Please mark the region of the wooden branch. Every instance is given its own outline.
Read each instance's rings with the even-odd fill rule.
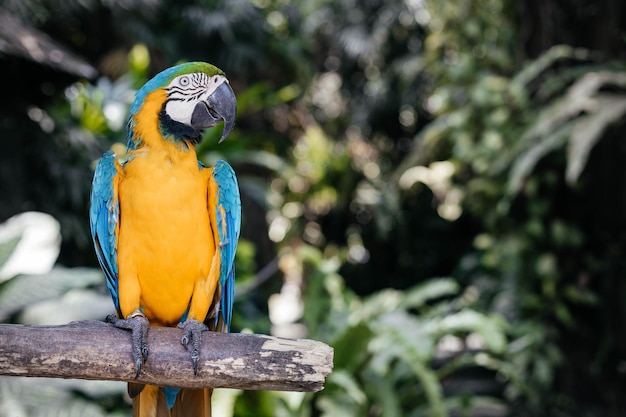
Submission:
[[[303,339],[293,340],[262,335],[204,332],[197,376],[193,374],[190,353],[180,344],[181,330],[174,328],[151,327],[148,336],[149,355],[138,379],[134,379],[135,370],[132,359],[130,333],[100,321],[81,321],[58,326],[34,326],[11,324],[0,324],[0,373],[5,375],[128,381],[140,382],[156,385],[194,388],[209,387],[237,388],[251,390],[318,391],[322,389],[325,378],[332,370],[333,349],[327,345],[316,341]]]

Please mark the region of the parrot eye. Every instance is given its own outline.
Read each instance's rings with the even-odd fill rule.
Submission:
[[[189,84],[189,78],[185,76],[184,76],[180,78],[179,82],[181,86],[188,86]]]

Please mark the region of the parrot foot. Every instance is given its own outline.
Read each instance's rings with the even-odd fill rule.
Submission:
[[[183,330],[183,336],[181,339],[181,344],[187,349],[189,349],[188,344],[191,343],[190,350],[191,348],[191,357],[194,371],[194,375],[197,375],[197,370],[202,337],[202,331],[207,331],[208,327],[203,323],[195,319],[190,318],[178,324],[177,327]]]
[[[139,311],[136,311],[125,319],[121,319],[113,314],[106,316],[106,322],[111,323],[115,326],[122,329],[131,330],[132,344],[132,352],[136,370],[135,379],[137,379],[141,371],[142,364],[146,362],[148,356],[147,335],[149,326],[149,322],[145,315]]]

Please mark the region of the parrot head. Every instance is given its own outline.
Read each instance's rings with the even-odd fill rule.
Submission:
[[[129,132],[129,149],[135,149],[145,142],[150,130],[156,128],[164,139],[188,143],[195,145],[201,141],[204,129],[216,126],[219,122],[224,122],[223,132],[219,142],[223,141],[233,129],[237,109],[236,98],[224,73],[213,65],[202,62],[189,62],[166,69],[149,80],[136,94],[135,99],[130,109]]]

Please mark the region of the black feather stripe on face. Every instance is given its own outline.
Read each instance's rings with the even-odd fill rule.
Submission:
[[[168,139],[173,136],[174,141],[183,141],[192,143],[194,145],[198,144],[202,139],[202,130],[197,130],[192,127],[174,120],[168,115],[165,109],[165,103],[159,114],[159,124],[164,137]]]

